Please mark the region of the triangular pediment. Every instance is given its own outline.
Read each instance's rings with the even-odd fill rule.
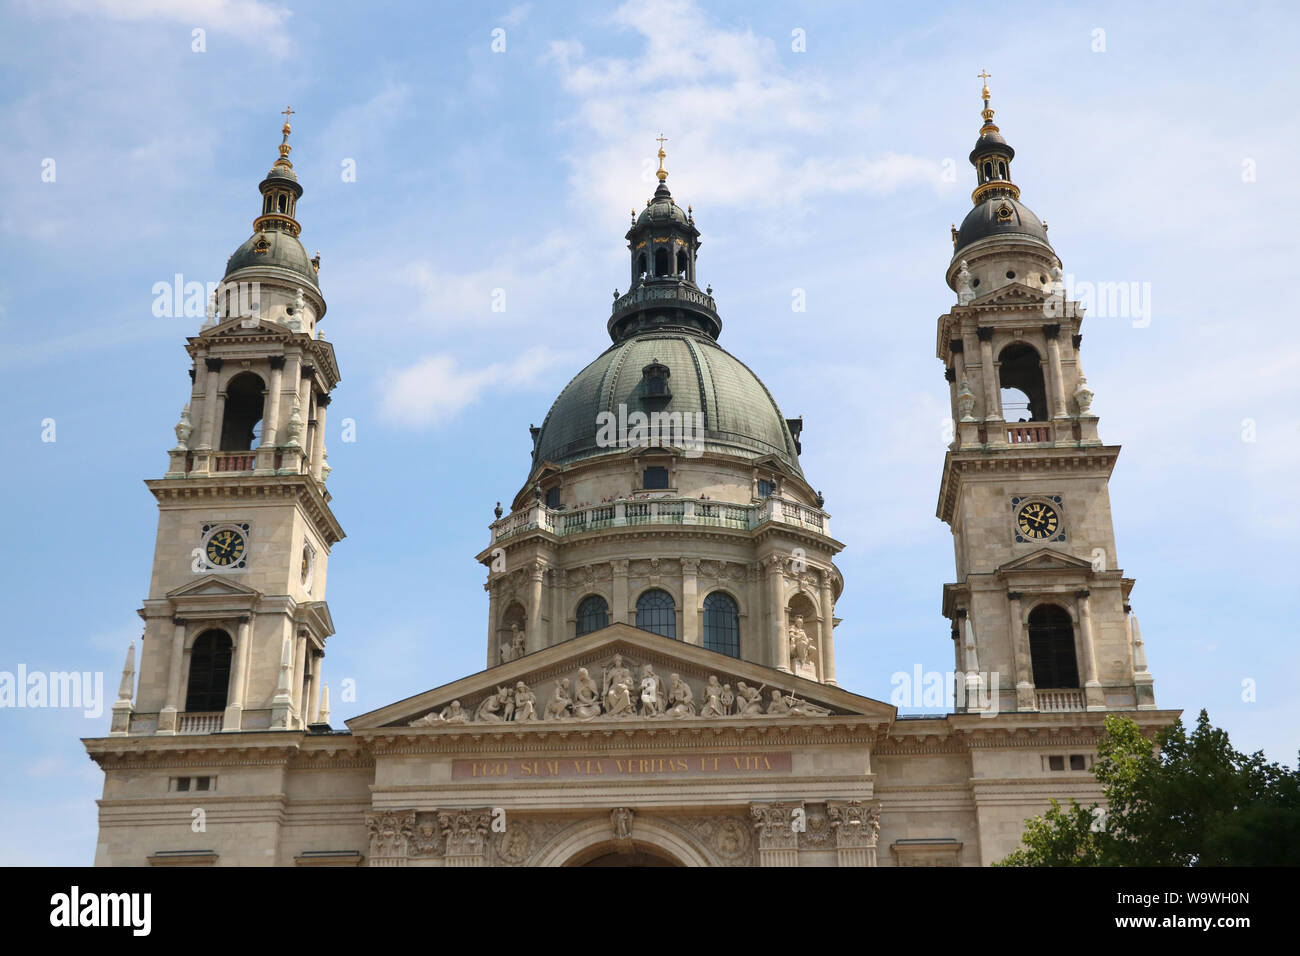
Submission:
[[[173,600],[194,597],[260,597],[259,591],[216,574],[208,574],[192,582],[167,592],[167,597]]]
[[[524,723],[555,727],[664,725],[705,720],[736,721],[813,720],[844,716],[873,718],[885,724],[894,720],[895,707],[824,684],[621,624],[615,625],[544,649],[346,721],[353,732],[385,728],[458,728],[475,732],[518,731]],[[515,691],[521,681],[535,700],[536,721],[503,721],[504,691]],[[739,714],[742,687],[759,690],[758,707]],[[673,674],[689,688],[690,707],[678,707],[683,695],[674,693]],[[643,680],[651,677],[654,701],[647,709],[639,699]],[[568,681],[569,709],[554,703],[557,687]],[[727,713],[717,713],[708,701],[735,697]],[[584,668],[591,683],[584,706],[580,670]],[[621,677],[631,679],[626,698],[616,689]],[[781,701],[774,706],[773,691],[778,691]],[[591,690],[597,707],[592,713]],[[587,714],[576,716],[580,706]],[[497,704],[483,702],[495,697]]]
[[[1013,282],[974,299],[970,304],[977,306],[1020,305],[1040,303],[1046,300],[1048,296],[1044,290],[1028,286],[1019,282]]]
[[[997,572],[1001,575],[1023,571],[1082,571],[1091,572],[1092,568],[1091,562],[1050,548],[1044,548],[1016,559],[999,567]]]

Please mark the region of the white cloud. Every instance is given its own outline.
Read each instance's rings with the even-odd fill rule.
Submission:
[[[518,26],[526,20],[532,9],[533,3],[523,3],[514,6],[505,14],[497,18],[497,21],[509,27],[514,27]]]
[[[284,54],[289,51],[290,39],[284,28],[291,13],[287,8],[256,0],[43,0],[29,5],[32,10],[44,12],[58,11],[67,14],[102,16],[113,20],[134,22],[147,21],[175,23],[233,36],[250,46],[263,47],[276,54]]]
[[[554,42],[542,60],[556,67],[563,87],[575,98],[575,111],[569,124],[582,130],[570,155],[575,191],[589,197],[597,208],[625,202],[629,183],[639,174],[646,185],[652,184],[653,133],[667,133],[670,175],[676,169],[692,198],[717,204],[785,204],[814,194],[853,192],[879,194],[922,183],[942,188],[938,160],[891,153],[873,156],[853,143],[862,131],[854,127],[874,112],[846,105],[814,71],[793,69],[773,41],[747,30],[722,28],[689,0],[638,1],[622,5],[610,19],[617,26],[640,35],[642,48],[635,57],[588,57],[578,41]]]
[[[463,368],[455,356],[444,353],[429,355],[413,365],[393,374],[385,386],[381,406],[384,417],[397,424],[418,426],[437,425],[449,421],[489,390],[502,391],[531,387],[540,383],[544,373],[557,366],[568,367],[575,361],[575,355],[555,352],[544,347],[529,350],[512,361],[495,363],[479,368]]]

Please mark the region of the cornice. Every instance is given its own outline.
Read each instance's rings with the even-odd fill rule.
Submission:
[[[984,446],[978,449],[946,452],[936,514],[941,520],[951,523],[954,516],[961,483],[969,477],[995,478],[1028,474],[1065,474],[1087,472],[1109,479],[1121,449],[1119,445],[1095,446],[1086,448],[1045,446],[1008,446]]]
[[[308,475],[221,475],[223,476],[150,479],[145,482],[159,503],[160,508],[204,499],[234,501],[276,503],[276,499],[293,498],[310,519],[321,538],[330,546],[343,539],[345,534],[315,482]]]

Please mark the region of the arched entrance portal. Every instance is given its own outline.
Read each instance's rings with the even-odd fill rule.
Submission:
[[[671,866],[706,867],[714,864],[705,854],[683,835],[655,820],[636,817],[632,824],[632,854],[621,854],[612,833],[610,819],[606,818],[587,821],[559,834],[534,864],[539,867],[579,866]]]
[[[634,843],[632,853],[620,852],[611,844],[596,847],[580,854],[567,862],[564,866],[577,867],[680,867],[685,865],[658,848],[642,844]]]

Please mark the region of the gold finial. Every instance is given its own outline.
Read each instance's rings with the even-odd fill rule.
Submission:
[[[286,110],[280,112],[285,116],[285,120],[282,130],[283,139],[279,147],[280,158],[277,162],[283,161],[286,165],[292,165],[287,161],[292,148],[288,142],[291,131],[291,127],[289,121],[289,116],[295,112],[290,107],[286,107]]]
[[[659,166],[656,175],[660,182],[664,182],[668,176],[668,172],[664,167],[664,161],[666,157],[666,153],[663,147],[664,142],[666,142],[666,137],[661,133],[657,139],[660,144],[658,152]]]
[[[990,97],[990,93],[987,82],[987,79],[993,75],[982,69],[980,74],[976,74],[983,80],[982,98],[987,101]]]

